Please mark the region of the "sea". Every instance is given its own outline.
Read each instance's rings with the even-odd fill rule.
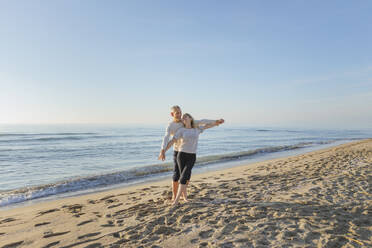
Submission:
[[[40,201],[100,191],[163,178],[171,178],[173,167],[172,161],[173,153],[171,149],[167,152],[165,161],[157,160],[166,126],[87,125],[76,125],[0,125],[0,209],[29,204]],[[372,138],[372,129],[350,130],[339,129],[335,130],[315,129],[251,127],[223,125],[203,132],[199,139],[197,158],[193,173],[215,170],[267,159],[294,155],[361,139]]]

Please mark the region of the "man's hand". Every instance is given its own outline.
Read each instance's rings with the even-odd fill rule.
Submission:
[[[162,149],[159,154],[158,159],[159,160],[160,160],[164,161],[165,159],[165,151]]]

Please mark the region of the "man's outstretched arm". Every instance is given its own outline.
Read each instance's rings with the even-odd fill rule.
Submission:
[[[170,130],[170,125],[169,125],[166,130],[166,132],[163,138],[163,139],[160,152],[158,158],[160,160],[164,161],[165,159],[165,149],[169,141],[171,135]]]

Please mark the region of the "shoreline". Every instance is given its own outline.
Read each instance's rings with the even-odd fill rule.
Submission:
[[[222,161],[203,165],[198,165],[198,161],[193,170],[193,174],[206,173],[210,171],[221,170],[265,161],[280,158],[299,155],[310,152],[321,150],[351,142],[359,141],[364,139],[354,140],[341,140],[330,143],[319,144],[315,146],[303,147],[291,150],[278,151],[270,153],[256,154],[242,159]],[[171,178],[172,170],[167,172],[161,172],[157,174],[149,175],[132,181],[119,183],[115,183],[111,185],[94,187],[80,190],[54,194],[47,196],[39,197],[29,200],[8,204],[0,207],[0,212],[2,211],[25,206],[31,206],[35,204],[73,197],[77,197],[89,194],[93,194],[118,189],[165,180],[167,178]],[[40,186],[32,186],[36,188]],[[149,177],[153,175],[153,178]],[[93,175],[92,177],[97,177]]]
[[[50,203],[55,201],[62,202],[66,199],[75,198],[73,199],[82,198],[89,198],[90,195],[104,195],[118,191],[124,190],[124,191],[137,189],[139,187],[147,187],[153,184],[157,184],[162,185],[168,183],[171,188],[171,176],[163,175],[158,178],[150,179],[145,181],[139,182],[134,182],[131,184],[123,184],[113,185],[108,188],[103,188],[99,189],[95,188],[91,189],[94,192],[69,192],[74,195],[68,195],[69,193],[59,195],[55,195],[43,198],[37,198],[33,200],[14,204],[8,206],[0,207],[0,213],[3,211],[9,211],[14,209],[23,208],[27,208],[32,207],[35,205],[41,205]],[[265,157],[260,158],[256,158],[239,161],[231,161],[231,165],[228,167],[224,167],[223,162],[221,167],[216,166],[218,170],[214,170],[216,174],[217,173],[227,170],[241,167],[245,167],[254,166],[259,163],[267,163],[273,160],[282,159],[286,159],[291,157],[303,155],[308,153],[317,152],[331,148],[355,142],[364,141],[362,140],[348,142],[336,145],[328,144],[326,148],[320,148],[318,149],[314,148],[314,150],[301,152],[300,150],[290,151],[299,154],[292,155],[274,156],[277,154],[271,154],[274,158],[265,159]],[[203,168],[197,167],[193,168],[193,172],[192,177],[194,178],[200,176],[206,175],[213,172],[214,167],[213,165],[208,168]],[[252,160],[253,162],[249,161]]]
[[[311,247],[349,244],[354,247],[361,247],[371,245],[371,214],[370,208],[372,201],[368,186],[368,178],[371,174],[372,152],[372,139],[365,139],[284,158],[277,158],[215,171],[193,174],[189,188],[190,202],[171,208],[167,202],[171,192],[169,179],[83,195],[42,202],[0,211],[0,247],[67,247],[121,247],[171,247],[175,242],[184,247],[212,247],[224,245],[228,247],[284,246],[290,244],[295,247]]]

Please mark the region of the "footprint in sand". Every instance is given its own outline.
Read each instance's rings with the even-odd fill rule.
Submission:
[[[49,238],[51,237],[64,235],[70,232],[71,231],[68,231],[64,232],[56,232],[58,233],[48,232],[44,233],[43,239],[44,238]]]
[[[73,217],[79,218],[80,216],[86,214],[84,213],[78,213],[72,216],[75,216]]]
[[[71,205],[65,205],[61,207],[64,208],[70,213],[80,213],[83,207],[83,205],[79,204],[75,204]]]
[[[247,238],[240,238],[233,241],[236,243],[243,243],[243,244],[247,246],[245,247],[249,247],[254,246],[249,242],[251,241]]]
[[[88,200],[86,201],[90,204],[95,204],[99,202],[96,200]]]
[[[60,209],[59,209],[55,208],[57,209],[52,209],[44,211],[41,211],[39,212],[37,217],[40,216],[50,213],[58,211],[60,211]]]
[[[100,232],[97,232],[93,233],[89,233],[78,237],[78,239],[82,239],[90,237],[96,236],[102,233]]]
[[[305,242],[309,244],[313,243],[315,244],[319,239],[319,238],[321,235],[319,232],[311,231],[306,234],[305,235],[305,239],[304,237]]]
[[[100,248],[104,246],[100,243],[94,243],[92,244],[91,244],[83,248]]]
[[[51,223],[49,222],[41,222],[43,223],[38,223],[34,225],[36,227],[46,225]]]
[[[199,233],[199,238],[200,236],[203,240],[204,239],[208,238],[212,236],[214,232],[211,228],[210,230],[202,231]]]
[[[119,226],[123,226],[124,220],[117,220],[116,222]]]
[[[114,232],[116,233],[112,233],[111,235],[116,238],[120,238],[121,237],[120,232]]]
[[[201,242],[203,243],[199,243],[199,247],[202,248],[203,248],[208,246],[208,242]],[[228,248],[224,246],[222,246],[225,248]]]
[[[107,204],[110,204],[115,202],[119,202],[119,200],[117,199],[109,199],[105,200],[106,205]]]
[[[49,248],[54,246],[60,243],[60,241],[58,241],[50,243],[43,247],[41,248]]]
[[[93,219],[89,219],[91,220],[84,221],[77,224],[77,226],[80,226],[90,223],[94,221]]]
[[[199,239],[193,239],[189,241],[192,243],[193,244],[197,243]]]
[[[114,227],[115,226],[113,222],[114,221],[108,221],[107,224],[104,224],[100,226],[102,227]]]
[[[115,195],[110,195],[105,197],[104,197],[100,199],[100,201],[104,201],[109,199],[113,197],[115,197]]]
[[[180,231],[181,230],[174,228],[168,226],[162,225],[160,226],[155,228],[154,233],[157,234],[162,234],[167,235],[175,233]]]
[[[10,222],[17,220],[13,218],[7,218],[2,220],[1,219],[0,224],[2,224]]]
[[[17,241],[19,242],[15,242],[2,246],[2,248],[13,248],[17,247],[23,243],[25,241]]]
[[[222,236],[223,238],[223,236],[231,234],[231,233],[235,228],[238,225],[235,223],[230,223],[228,224],[222,228],[221,232],[220,233],[220,237]]]
[[[120,204],[111,205],[107,207],[109,209],[118,207],[124,204],[122,203],[118,203]]]

